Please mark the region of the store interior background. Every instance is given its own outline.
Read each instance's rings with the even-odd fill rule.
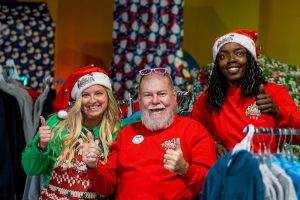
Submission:
[[[281,1],[279,0],[253,0],[249,1],[243,0],[184,0],[184,26],[183,47],[197,62],[201,66],[211,63],[212,59],[212,43],[215,37],[235,29],[245,28],[248,29],[256,29],[259,33],[259,43],[262,47],[261,52],[264,55],[295,66],[300,67],[300,58],[299,54],[300,40],[299,36],[300,30],[300,1],[296,0]],[[114,0],[20,0],[17,2],[45,2],[48,6],[48,8],[56,25],[55,46],[55,78],[65,80],[70,73],[78,68],[88,64],[94,64],[108,69],[111,64],[113,51],[112,40],[113,6]]]

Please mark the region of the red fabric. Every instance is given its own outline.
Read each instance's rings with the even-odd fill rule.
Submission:
[[[296,104],[295,104],[286,87],[272,83],[268,83],[264,88],[266,93],[268,93],[272,98],[274,102],[279,108],[279,113],[274,117],[263,113],[261,116],[251,118],[245,114],[248,107],[254,104],[255,98],[242,99],[239,103],[240,93],[240,88],[231,88],[227,90],[227,95],[219,116],[215,115],[211,116],[206,108],[204,98],[206,91],[199,97],[194,106],[191,116],[194,119],[199,121],[206,126],[213,135],[216,140],[220,141],[230,150],[246,136],[242,131],[248,124],[252,124],[256,127],[272,128],[277,127],[287,127],[300,128],[300,111]],[[269,145],[272,140],[271,151],[275,153],[277,145],[276,140],[271,134],[258,135],[260,134],[255,134],[252,140],[256,152],[259,148],[259,143],[264,143]]]
[[[117,140],[113,144],[111,148],[111,154],[107,164],[103,165],[99,162],[98,168],[94,170],[88,170],[88,174],[97,191],[103,194],[109,194],[117,188],[116,199],[141,199],[145,200],[150,199],[192,199],[193,196],[199,195],[208,169],[214,164],[216,157],[214,141],[207,131],[202,125],[187,117],[177,116],[172,125],[167,129],[160,131],[152,132],[148,130],[139,122],[127,126],[119,132]],[[163,167],[163,161],[167,143],[172,141],[179,136],[182,151],[185,159],[189,164],[189,168],[186,174],[180,177],[175,173],[169,171]],[[135,145],[132,141],[136,135],[143,135],[144,139],[141,143]]]
[[[124,105],[119,106],[121,115],[122,118],[126,118],[128,113],[128,105],[126,104],[122,104]],[[138,102],[134,102],[133,105],[133,112],[131,113],[134,113],[138,111],[139,109],[139,104]]]
[[[32,98],[33,104],[34,106],[36,99],[37,101],[38,96],[39,98],[40,93],[31,89],[27,87],[24,87],[24,88]]]

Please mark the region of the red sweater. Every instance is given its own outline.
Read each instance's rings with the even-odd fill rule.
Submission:
[[[193,119],[197,120],[204,124],[213,135],[216,140],[220,141],[230,150],[246,136],[242,131],[248,124],[252,124],[256,127],[274,128],[275,127],[287,127],[300,128],[300,111],[296,104],[295,104],[286,87],[272,83],[267,83],[264,88],[266,93],[270,95],[279,109],[279,113],[275,116],[271,116],[266,114],[257,115],[257,110],[252,107],[255,102],[255,98],[244,98],[239,103],[240,93],[240,88],[230,88],[227,90],[227,94],[219,115],[214,114],[210,115],[205,105],[205,91],[197,100],[195,104],[191,115]],[[272,141],[271,149],[274,153],[277,145],[275,137],[270,134],[261,135],[255,134],[252,140],[254,145],[255,151],[259,148],[259,143],[265,143],[267,146]]]
[[[199,195],[202,188],[207,171],[214,164],[216,157],[214,141],[208,132],[201,124],[196,121],[186,117],[176,116],[175,120],[170,127],[164,130],[152,132],[148,130],[139,122],[127,126],[119,132],[117,139],[113,144],[111,148],[111,154],[108,160],[107,164],[103,165],[99,162],[97,170],[88,170],[88,174],[93,184],[98,192],[105,195],[116,191],[116,199],[141,199],[145,200],[150,199],[192,199],[195,195]],[[167,170],[163,166],[163,159],[166,149],[174,147],[176,137],[180,137],[181,147],[185,160],[190,164],[187,173],[181,176]],[[141,143],[137,144],[132,143],[136,135],[142,135],[144,139]]]

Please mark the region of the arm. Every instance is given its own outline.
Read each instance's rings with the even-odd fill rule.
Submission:
[[[192,110],[191,114],[191,118],[196,120],[197,121],[198,121],[205,126],[207,125],[207,117],[205,117],[209,114],[205,106],[205,93],[207,92],[203,92],[196,101]]]
[[[44,152],[39,149],[38,146],[39,137],[39,133],[37,133],[34,137],[31,144],[27,146],[24,150],[22,154],[22,165],[25,172],[28,176],[39,175],[40,175],[44,174],[47,170],[50,161],[49,156],[49,147],[46,152],[45,150]]]
[[[117,167],[118,157],[120,137],[120,133],[119,133],[116,141],[112,144],[111,149],[111,153],[108,158],[107,163],[103,163],[102,161],[98,160],[97,161],[97,166],[95,169],[91,168],[88,167],[88,170],[87,170],[89,178],[92,184],[96,191],[103,195],[109,195],[115,192],[116,191],[118,175],[117,174]]]
[[[215,163],[216,159],[216,153],[214,141],[209,133],[202,125],[197,123],[193,123],[186,131],[185,135],[186,139],[184,140],[186,148],[186,159],[189,164],[189,166],[185,174],[181,177],[186,184],[195,194],[199,194],[203,186],[206,175],[211,166]]]
[[[207,110],[205,104],[205,92],[203,92],[200,97],[199,97],[195,103],[190,117],[198,121],[209,130],[209,126],[208,117],[210,115]],[[214,138],[215,142],[216,149],[218,158],[225,155],[227,152],[227,150],[223,143],[222,143]],[[213,134],[211,130],[210,130],[212,137],[213,135]]]
[[[285,127],[300,128],[300,113],[299,109],[290,95],[288,91],[284,86],[282,89],[280,89],[274,98],[274,102],[277,104],[278,108],[278,112],[276,116],[275,117],[276,122],[277,122],[279,127]]]
[[[298,107],[289,93],[288,89],[285,87],[280,85],[276,85],[276,87],[268,84],[265,88],[266,93],[261,95],[265,95],[270,96],[272,102],[277,108],[277,112],[274,116],[275,122],[277,127],[281,127],[300,128],[300,112]]]
[[[56,148],[53,147],[52,141],[49,141],[49,144],[45,147],[38,147],[39,145],[38,144],[40,140],[40,131],[38,131],[35,135],[30,145],[26,146],[22,154],[22,165],[24,170],[28,176],[37,175],[45,175],[47,180],[48,179],[49,179],[51,175],[56,159],[59,153],[60,149]],[[47,121],[47,125],[51,126],[52,127],[57,124],[58,120],[56,115],[52,115]]]

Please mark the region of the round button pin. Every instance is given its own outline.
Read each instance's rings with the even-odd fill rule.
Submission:
[[[132,142],[135,144],[139,144],[143,142],[144,138],[142,135],[137,135],[133,137]]]

